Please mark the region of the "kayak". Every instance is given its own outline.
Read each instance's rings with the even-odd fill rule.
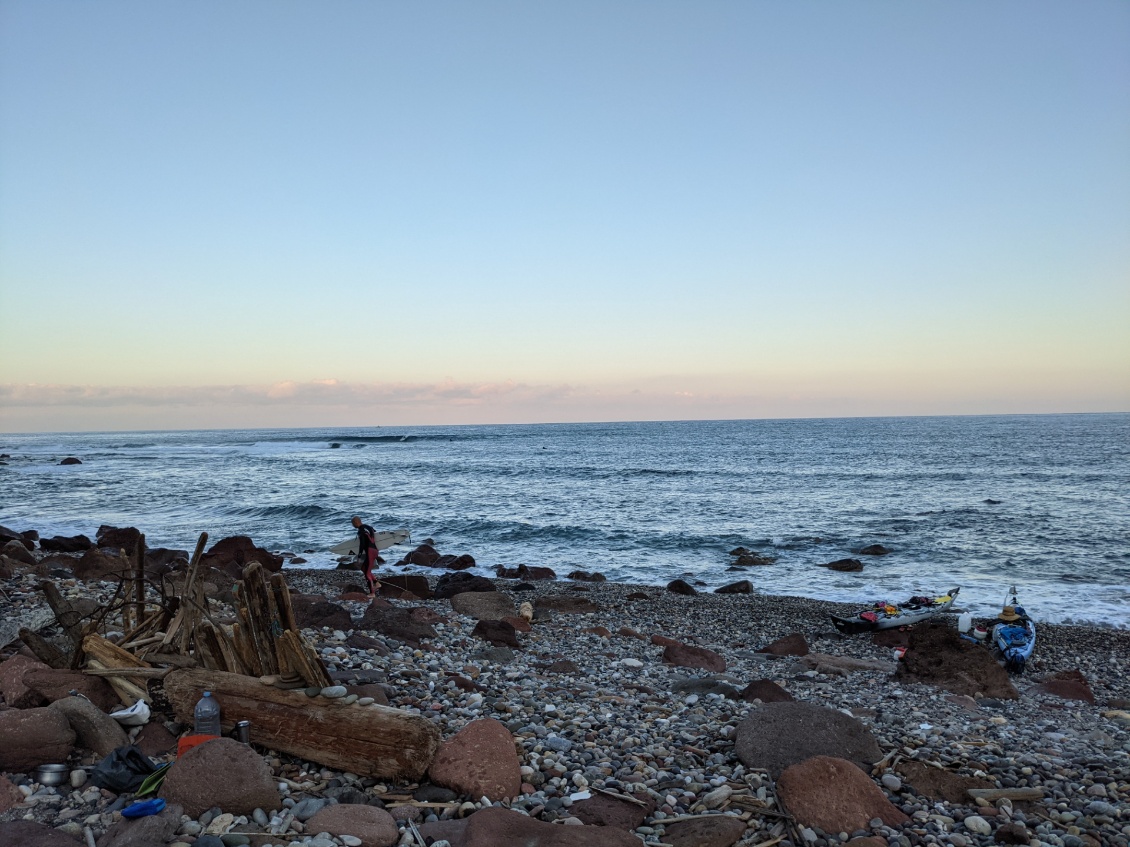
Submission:
[[[991,641],[994,650],[1007,671],[1014,674],[1022,673],[1034,650],[1036,639],[1036,629],[1034,621],[1030,619],[1022,606],[1018,605],[1014,587],[1011,603],[1005,604],[999,617],[991,632]]]
[[[833,624],[840,633],[849,635],[909,626],[921,622],[949,609],[958,595],[960,588],[955,586],[948,594],[936,597],[915,596],[904,603],[896,605],[880,602],[850,618],[831,616]]]

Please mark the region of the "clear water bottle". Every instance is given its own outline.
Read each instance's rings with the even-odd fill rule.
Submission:
[[[209,691],[205,691],[195,707],[194,714],[194,729],[196,735],[221,735],[220,708],[218,703]]]

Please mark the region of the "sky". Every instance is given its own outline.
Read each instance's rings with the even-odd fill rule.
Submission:
[[[602,0],[598,2],[389,2],[0,0],[0,432],[1130,411],[1130,4],[1123,2],[874,2]]]

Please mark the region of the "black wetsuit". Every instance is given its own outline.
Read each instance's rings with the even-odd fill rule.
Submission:
[[[372,574],[372,568],[374,564],[380,561],[379,554],[374,542],[375,536],[375,528],[363,523],[358,529],[359,550],[358,557],[363,569],[370,593],[374,593],[374,584],[376,580]]]

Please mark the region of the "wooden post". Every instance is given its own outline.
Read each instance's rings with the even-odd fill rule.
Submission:
[[[135,605],[134,619],[139,627],[145,618],[145,575],[144,571],[146,547],[145,534],[139,534],[134,554],[134,578],[133,589]]]

